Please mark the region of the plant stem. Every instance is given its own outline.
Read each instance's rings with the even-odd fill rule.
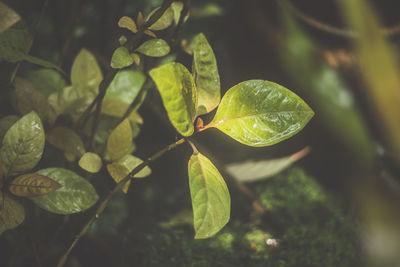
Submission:
[[[95,214],[94,214],[82,228],[78,235],[77,234],[75,238],[69,247],[60,259],[56,267],[63,267],[67,260],[69,255],[74,247],[87,232],[96,219],[98,218],[107,206],[109,202],[115,194],[121,190],[125,184],[125,183],[134,178],[134,175],[141,171],[145,167],[163,155],[167,152],[172,150],[181,144],[183,144],[187,139],[183,138],[167,146],[163,149],[153,154],[153,155],[136,167],[125,177],[119,182],[116,185],[113,189],[101,202],[97,207]]]

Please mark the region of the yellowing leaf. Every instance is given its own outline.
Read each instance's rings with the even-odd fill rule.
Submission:
[[[116,68],[117,69],[127,67],[133,64],[133,59],[130,55],[128,48],[121,46],[116,49],[112,55],[111,64],[110,64],[112,68]]]
[[[138,54],[134,53],[132,53],[131,56],[134,61],[134,62],[138,67],[140,64],[140,56]]]
[[[102,166],[102,161],[100,157],[95,153],[90,152],[86,152],[80,159],[79,162],[79,166],[83,169],[91,173],[95,173],[99,172]]]
[[[170,48],[166,41],[162,39],[152,39],[145,42],[136,49],[136,51],[141,53],[147,56],[156,57],[161,57],[166,55],[170,52]]]
[[[57,127],[49,130],[46,135],[46,139],[49,143],[58,148],[64,151],[77,157],[81,157],[85,152],[85,148],[82,140],[79,135],[75,133],[72,129],[64,127]]]
[[[132,142],[133,137],[132,130],[129,120],[130,119],[126,119],[118,125],[111,133],[107,141],[107,150],[112,161],[117,160],[129,153],[131,147],[133,143]]]
[[[275,144],[292,136],[301,130],[308,122],[314,114],[310,107],[298,96],[284,87],[272,82],[260,80],[250,80],[238,84],[230,89],[223,97],[213,120],[207,127],[214,127],[220,130],[234,139],[246,145],[258,147],[266,146]]]
[[[169,7],[157,21],[149,27],[150,30],[159,31],[157,30],[162,30],[167,28],[171,25],[174,18],[174,13],[171,7]],[[159,8],[159,7],[155,9],[147,16],[146,21],[148,21],[151,17]]]
[[[134,33],[137,33],[138,31],[136,24],[131,18],[127,16],[124,16],[120,18],[118,22],[118,26],[121,28],[125,28],[129,30]]]
[[[127,103],[112,99],[105,99],[102,104],[101,113],[107,115],[120,118],[123,116],[129,107]],[[136,112],[132,112],[129,117],[130,120],[135,123],[142,124],[143,120],[140,115]]]
[[[144,30],[144,34],[145,34],[151,37],[156,38],[157,38],[156,34],[153,32],[149,30]]]
[[[179,63],[172,62],[151,70],[150,75],[156,84],[161,96],[164,106],[167,111],[168,116],[171,122],[178,132],[184,136],[188,136],[192,135],[194,131],[193,122],[195,118],[197,99],[197,93],[193,78],[189,71],[184,66]]]
[[[28,173],[30,174],[25,174],[17,177],[10,183],[9,188],[10,192],[17,196],[24,197],[35,197],[47,194],[56,190],[60,188],[61,186],[59,183],[46,176],[34,173]]]
[[[24,221],[25,217],[24,207],[8,195],[3,193],[4,192],[0,192],[0,203],[1,207],[0,212],[0,234],[7,230],[12,229],[16,227],[22,223]]]
[[[209,159],[199,153],[192,155],[189,161],[188,166],[190,191],[191,195],[194,219],[195,239],[201,239],[208,238],[214,235],[224,227],[229,220],[230,216],[230,209],[231,201],[228,189],[224,180],[215,166],[211,163]]]
[[[19,15],[12,9],[5,4],[1,2],[0,3],[0,34],[9,28],[21,19]]]

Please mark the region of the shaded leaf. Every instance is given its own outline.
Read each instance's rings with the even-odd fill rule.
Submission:
[[[0,36],[0,61],[17,62],[23,60],[25,55],[28,53],[32,43],[32,37],[29,32],[24,22],[20,21],[12,26],[12,27],[3,32]]]
[[[183,8],[183,2],[178,1],[174,1],[171,5],[172,10],[173,8],[174,16],[174,20],[175,24],[178,24],[181,14],[181,12]],[[189,13],[188,12],[184,19],[184,22],[186,22],[189,17]]]
[[[120,70],[115,76],[108,88],[104,99],[116,99],[120,101],[124,102],[128,104],[132,103],[135,98],[136,98],[146,79],[145,75],[141,72],[133,70]]]
[[[46,139],[49,143],[67,153],[74,155],[76,157],[81,157],[85,152],[85,148],[82,140],[80,136],[71,129],[66,127],[56,127],[49,130],[46,134]]]
[[[153,32],[147,29],[143,31],[143,33],[151,37],[156,38],[157,38],[156,34]]]
[[[206,157],[199,153],[192,155],[188,164],[189,182],[194,218],[195,238],[198,239],[208,238],[214,235],[224,227],[229,220],[230,216],[230,209],[231,201],[228,189],[223,178],[213,164]]]
[[[10,192],[17,196],[22,197],[35,197],[47,194],[56,190],[60,188],[61,186],[59,183],[49,178],[49,177],[34,173],[28,173],[30,174],[25,174],[17,177],[10,183],[9,188]]]
[[[112,55],[111,64],[110,64],[112,68],[117,68],[115,69],[123,68],[129,66],[133,64],[133,59],[130,55],[128,48],[121,46],[116,49]]]
[[[132,130],[129,120],[130,119],[126,119],[118,125],[111,133],[107,141],[107,150],[112,161],[118,160],[129,152],[132,145],[132,141],[133,137]]]
[[[4,137],[0,153],[0,158],[3,165],[3,171],[9,176],[15,175],[32,169],[38,163],[42,156],[44,148],[45,138],[43,127],[39,116],[33,111],[19,119],[10,129],[9,129]]]
[[[6,116],[0,119],[0,142],[2,142],[5,135],[8,130],[13,124],[19,120],[19,117],[15,115],[8,115],[10,116]]]
[[[131,56],[133,59],[135,64],[138,66],[140,65],[140,56],[138,54],[134,53],[132,53]]]
[[[292,136],[301,130],[308,122],[314,114],[310,107],[298,96],[284,87],[272,82],[260,80],[251,80],[240,83],[233,87],[224,95],[213,120],[208,127],[215,127],[239,142],[246,145],[258,147],[271,145],[275,144]]]
[[[143,25],[144,20],[142,12],[139,11],[137,16],[136,23],[138,27],[139,25],[139,27]]]
[[[171,7],[167,8],[161,17],[154,23],[148,28],[151,30],[156,30],[154,31],[162,30],[167,28],[171,25],[174,18],[174,13]],[[146,21],[148,21],[153,14],[159,9],[159,7],[155,9],[147,16]]]
[[[5,4],[1,2],[0,3],[0,34],[9,28],[16,23],[21,19],[19,15],[12,9]]]
[[[192,70],[198,93],[198,98],[197,115],[202,115],[208,113],[217,107],[220,101],[221,96],[220,91],[220,80],[215,55],[204,34],[200,33],[191,42],[190,46],[193,51],[193,63]]]
[[[23,56],[23,60],[27,61],[34,64],[47,68],[49,68],[57,70],[62,73],[64,73],[64,71],[57,65],[49,61],[27,54],[24,54]]]
[[[62,187],[59,189],[46,195],[32,198],[30,199],[38,206],[50,212],[60,214],[70,214],[83,211],[89,208],[95,204],[99,198],[93,186],[84,178],[69,170],[61,168],[48,168],[37,171],[37,173],[48,177],[59,183]]]
[[[141,53],[147,56],[156,57],[161,57],[166,55],[170,52],[170,48],[166,41],[162,39],[152,39],[145,42],[136,49],[136,51]]]
[[[120,18],[118,22],[118,26],[121,28],[124,28],[129,30],[134,33],[137,33],[138,31],[136,24],[131,18],[127,16],[124,16]]]
[[[4,192],[0,192],[0,228],[0,234],[7,230],[15,228],[23,222],[25,218],[25,214],[24,207],[8,195],[3,193]]]
[[[101,113],[107,115],[120,118],[123,116],[129,107],[130,106],[126,103],[118,100],[109,99],[105,99],[103,102],[101,109]],[[132,112],[129,117],[129,118],[132,122],[142,124],[143,120],[140,115],[136,112]]]
[[[193,78],[189,71],[184,66],[179,63],[172,62],[151,70],[150,75],[156,84],[162,98],[164,106],[167,111],[169,119],[178,132],[184,136],[188,136],[192,135],[194,131],[193,122],[195,117],[197,101],[197,93]]]
[[[100,157],[100,156],[95,153],[90,152],[86,152],[80,159],[79,162],[79,166],[83,169],[91,173],[95,173],[99,172],[102,166],[102,161]]]
[[[127,40],[127,38],[123,35],[121,36],[120,36],[119,40],[118,38],[119,43],[121,46],[125,44],[126,44]]]
[[[51,94],[60,90],[66,86],[66,83],[64,79],[60,73],[51,69],[42,69],[34,71],[33,71],[28,74],[28,79],[32,82],[36,89],[42,93],[45,97],[49,97]]]

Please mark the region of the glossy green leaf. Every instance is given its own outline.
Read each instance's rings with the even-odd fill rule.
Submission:
[[[59,183],[62,187],[59,189],[46,195],[32,198],[30,199],[38,206],[50,212],[60,214],[70,214],[83,211],[89,208],[95,204],[99,197],[94,188],[87,180],[72,171],[61,168],[48,168],[37,171],[37,173],[48,177]]]
[[[220,91],[220,80],[215,55],[204,34],[200,33],[191,42],[190,46],[193,51],[193,63],[192,70],[198,93],[198,98],[197,115],[202,115],[208,113],[217,107],[220,101],[221,96]]]
[[[41,175],[36,173],[30,173],[19,176],[12,181],[9,185],[9,191],[17,196],[24,197],[35,197],[47,194],[56,190],[62,186],[57,182],[46,176]]]
[[[0,34],[0,61],[5,60],[3,61],[16,62],[23,60],[25,55],[28,53],[32,43],[32,37],[29,32],[24,22],[20,21],[7,30]]]
[[[128,104],[132,103],[132,101],[136,98],[146,79],[145,75],[142,72],[133,70],[120,70],[116,75],[107,90],[105,97],[105,99],[114,99],[119,100]]]
[[[157,21],[149,27],[150,30],[154,30],[156,31],[165,29],[169,27],[172,23],[174,19],[174,13],[171,7],[169,7]],[[159,7],[155,9],[147,16],[146,21],[148,21],[151,16],[159,9]]]
[[[118,47],[114,52],[112,56],[111,63],[111,67],[117,69],[127,67],[133,64],[133,59],[130,55],[128,48],[121,46],[122,47]]]
[[[134,33],[138,32],[138,30],[136,24],[131,18],[127,16],[124,16],[120,18],[118,22],[118,26],[121,28],[125,28],[129,30]]]
[[[1,207],[0,212],[0,234],[7,230],[15,228],[23,222],[25,218],[25,214],[24,207],[8,195],[3,193],[4,192],[0,192],[0,203]]]
[[[215,166],[211,163],[209,159],[199,153],[192,155],[188,163],[189,183],[193,209],[195,234],[195,238],[198,239],[208,238],[214,235],[226,225],[230,217],[230,211],[231,201],[228,189],[224,180]]]
[[[46,139],[49,143],[58,148],[64,151],[77,157],[81,157],[85,152],[85,148],[82,140],[80,136],[71,129],[66,127],[57,127],[49,130],[46,134]]]
[[[102,166],[102,161],[100,157],[100,156],[95,153],[90,152],[86,152],[80,159],[79,162],[79,166],[83,169],[91,173],[95,173],[99,172]]]
[[[188,136],[192,135],[194,131],[193,122],[195,117],[197,102],[197,93],[193,78],[189,71],[184,66],[179,63],[172,62],[151,70],[150,75],[156,84],[162,98],[164,106],[167,111],[169,119],[178,132],[184,136]]]
[[[143,162],[142,160],[132,155],[128,154],[123,157],[117,161],[107,165],[107,169],[110,175],[115,181],[117,183],[119,182],[129,174],[132,170]],[[138,178],[142,178],[147,176],[151,174],[151,169],[147,166],[144,168],[133,177]],[[125,193],[129,192],[128,191],[129,187],[131,181],[129,180],[124,186],[122,190]]]
[[[2,143],[2,141],[6,133],[11,126],[19,120],[19,117],[14,115],[8,115],[10,116],[6,116],[0,119],[0,143]]]
[[[166,55],[170,52],[170,48],[167,42],[162,39],[152,39],[145,42],[136,49],[136,51],[141,53],[147,56],[156,57],[161,57]]]
[[[45,142],[45,137],[42,123],[38,115],[34,112],[31,112],[24,116],[15,123],[7,132],[3,139],[2,146],[0,152],[0,159],[3,165],[4,171],[9,176],[15,175],[32,169],[38,163],[42,156]]]
[[[246,145],[258,147],[266,146],[275,144],[292,136],[301,130],[308,122],[314,114],[310,107],[298,96],[284,87],[272,82],[260,80],[250,80],[240,83],[233,87],[224,95],[213,120],[208,127],[214,127],[220,130],[234,139]]]
[[[9,28],[16,23],[21,19],[19,15],[12,9],[5,4],[1,2],[0,3],[0,34]]]
[[[117,160],[129,153],[131,147],[133,143],[132,142],[133,137],[131,125],[128,118],[126,119],[118,125],[111,133],[107,141],[107,150],[112,161]]]
[[[45,97],[49,97],[51,94],[60,90],[66,86],[66,83],[64,79],[60,73],[54,70],[50,69],[41,69],[39,70],[33,71],[28,74],[28,79],[32,82],[36,89],[42,93]]]

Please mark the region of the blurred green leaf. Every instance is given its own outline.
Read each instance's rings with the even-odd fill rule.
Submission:
[[[61,150],[68,153],[73,155],[76,157],[81,157],[85,152],[85,148],[81,137],[77,134],[71,129],[66,127],[56,127],[49,130],[46,134],[46,140],[51,144]]]
[[[49,68],[57,70],[62,73],[64,73],[64,72],[60,67],[53,63],[49,61],[36,57],[32,56],[28,54],[24,54],[23,56],[23,60],[27,61],[34,64],[47,68]]]
[[[205,4],[198,7],[192,7],[190,13],[191,13],[191,17],[195,19],[207,18],[213,16],[220,16],[224,14],[224,11],[222,7],[215,3],[205,3]]]
[[[229,89],[222,99],[216,114],[209,127],[215,127],[236,140],[246,145],[258,147],[272,145],[284,140],[292,136],[301,130],[307,124],[314,114],[310,107],[298,96],[284,87],[272,82],[260,80],[251,80],[241,83]]]
[[[21,19],[19,15],[12,9],[5,4],[1,2],[0,3],[0,34],[9,28],[16,23]]]
[[[193,63],[192,70],[198,93],[197,115],[202,115],[208,113],[217,107],[220,101],[221,96],[220,93],[220,80],[215,55],[204,34],[200,33],[191,41],[190,47],[193,51]]]
[[[118,100],[109,99],[105,99],[103,102],[101,109],[101,113],[107,115],[119,118],[123,117],[123,116],[129,107],[130,106],[126,103]],[[142,124],[143,120],[140,115],[136,112],[132,112],[129,117],[129,118],[132,122]]]
[[[87,152],[80,158],[79,162],[79,166],[86,171],[90,172],[91,173],[95,173],[99,172],[102,166],[102,161],[100,157],[100,156],[95,153],[91,152]]]
[[[121,28],[124,28],[129,30],[134,33],[137,33],[138,31],[136,24],[131,18],[127,16],[124,16],[120,18],[118,22],[118,26]]]
[[[19,117],[15,115],[8,115],[10,116],[6,116],[0,119],[0,142],[2,142],[5,135],[8,130],[13,124],[19,120]]]
[[[133,70],[120,70],[116,75],[107,90],[105,97],[105,99],[114,99],[119,100],[128,104],[132,103],[135,98],[136,98],[146,79],[145,75],[142,72]]]
[[[156,84],[162,98],[164,106],[167,111],[169,119],[178,132],[184,136],[188,136],[192,135],[194,131],[193,122],[195,117],[197,102],[197,93],[193,78],[189,71],[184,66],[179,63],[172,62],[151,70],[150,75]]]
[[[66,86],[66,83],[64,79],[60,73],[51,69],[38,69],[40,70],[33,71],[28,74],[28,79],[34,84],[35,88],[41,92],[45,97],[49,97],[51,94],[60,90]]]
[[[56,190],[62,186],[57,182],[46,176],[41,175],[34,173],[29,173],[16,177],[9,185],[9,191],[15,195],[21,197],[35,197],[47,194]]]
[[[13,176],[32,169],[38,163],[42,156],[45,142],[45,137],[42,123],[38,115],[33,111],[19,119],[10,129],[9,129],[4,137],[0,153],[0,159],[2,163],[4,172],[9,176]]]
[[[145,42],[136,49],[136,51],[141,53],[147,56],[156,57],[161,57],[166,55],[170,52],[170,48],[167,42],[162,39],[152,39]]]
[[[133,59],[130,55],[128,48],[121,46],[122,47],[118,47],[114,52],[112,56],[111,63],[111,67],[117,69],[127,67],[133,64],[134,60]]]
[[[132,142],[133,137],[131,125],[128,118],[126,119],[118,125],[111,133],[107,141],[107,150],[112,161],[117,160],[129,153],[131,147],[133,143]]]
[[[191,155],[188,166],[190,191],[191,195],[194,219],[195,237],[197,239],[201,239],[208,238],[214,235],[226,225],[230,217],[230,211],[231,201],[228,189],[223,178],[215,167],[208,158],[199,153]]]
[[[61,168],[48,168],[37,171],[39,172],[36,173],[49,177],[63,186],[59,189],[46,195],[32,198],[30,199],[38,206],[50,212],[60,214],[70,214],[83,211],[89,208],[95,204],[99,197],[94,188],[86,179],[69,170]]]
[[[149,27],[150,30],[154,30],[156,31],[165,29],[169,27],[174,19],[174,13],[171,7],[169,7],[157,21]],[[148,21],[153,14],[159,9],[159,7],[155,9],[147,16],[146,21]]]
[[[12,229],[16,227],[22,223],[24,221],[25,217],[24,207],[22,205],[6,194],[2,192],[0,192],[0,201],[1,205],[0,214],[0,234],[7,230]]]
[[[182,8],[183,10],[183,2],[179,1],[174,1],[171,5],[171,7],[174,13],[174,20],[175,24],[178,24],[181,14]],[[186,22],[189,17],[189,12],[188,12],[184,19],[184,22]]]
[[[25,55],[29,52],[32,42],[32,37],[29,32],[24,22],[20,21],[7,30],[0,34],[0,61],[17,62],[23,60]]]

